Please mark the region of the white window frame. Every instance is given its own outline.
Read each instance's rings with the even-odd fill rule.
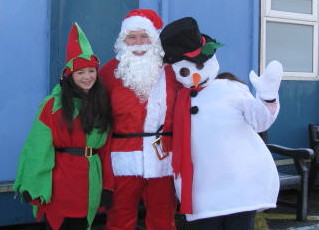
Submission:
[[[266,15],[270,17],[285,18],[290,19],[292,18],[302,20],[312,21],[316,21],[317,19],[317,0],[313,0],[312,10],[312,14],[307,14],[297,13],[282,11],[272,10],[271,7],[271,0],[266,0]]]
[[[276,22],[293,24],[308,25],[313,26],[313,54],[312,58],[313,62],[312,65],[313,67],[312,72],[285,72],[283,79],[286,80],[319,80],[318,75],[318,44],[319,40],[318,35],[318,0],[313,0],[312,10],[312,14],[307,14],[293,13],[281,11],[271,10],[271,0],[261,0],[261,18],[260,53],[260,68],[262,72],[264,71],[266,58],[266,22]]]

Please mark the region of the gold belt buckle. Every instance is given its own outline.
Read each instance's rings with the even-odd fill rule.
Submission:
[[[168,156],[169,154],[168,152],[164,152],[161,144],[161,140],[162,138],[160,137],[158,138],[152,142],[152,145],[155,152],[159,160],[162,160]]]
[[[90,158],[88,157],[92,157],[93,153],[93,148],[91,147],[86,146],[85,149],[85,157]]]

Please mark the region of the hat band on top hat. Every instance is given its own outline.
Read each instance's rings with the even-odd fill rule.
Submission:
[[[201,47],[193,51],[185,53],[182,55],[190,58],[192,58],[199,55],[201,52]],[[202,47],[206,44],[206,40],[205,40],[204,36],[201,36],[201,41]]]

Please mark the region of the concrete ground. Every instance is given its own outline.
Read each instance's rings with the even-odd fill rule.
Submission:
[[[308,198],[308,215],[306,221],[296,221],[296,210],[294,205],[281,204],[280,201],[276,209],[267,210],[256,215],[255,230],[319,230],[319,189],[311,189]],[[296,200],[296,190],[287,191],[281,192],[279,196],[279,200],[287,202],[294,204]],[[192,230],[191,228],[184,219],[182,215],[177,215],[176,220],[177,230]],[[94,225],[93,230],[103,230],[103,224],[104,220],[97,220],[96,225]],[[136,230],[145,230],[145,227],[143,226],[143,222],[140,217],[140,220]],[[244,230],[239,228],[238,230]]]
[[[268,210],[258,214],[256,217],[256,230],[319,230],[319,188],[310,190],[308,198],[308,213],[306,221],[296,221],[296,210],[294,205],[281,204],[280,202],[279,203],[277,208]],[[282,192],[279,196],[279,201],[291,203],[295,203],[296,199],[296,192],[292,190],[293,191],[286,191]]]
[[[306,221],[296,221],[296,210],[294,205],[281,204],[287,202],[293,204],[296,202],[296,191],[294,190],[281,192],[279,196],[279,200],[285,202],[279,203],[276,209],[272,209],[261,212],[256,214],[255,230],[319,230],[319,189],[311,189],[308,198],[308,215]],[[183,216],[177,214],[176,219],[177,230],[192,230],[185,220]],[[101,222],[99,224],[97,219],[96,224],[92,230],[103,230],[103,224],[104,220],[98,220]],[[136,230],[145,230],[145,227],[143,226],[143,222],[140,217],[140,220]],[[245,230],[240,228],[237,230]]]
[[[319,230],[319,189],[312,189],[308,197],[309,201],[308,205],[308,215],[306,221],[296,221],[295,210],[294,206],[283,205],[279,203],[277,208],[273,209],[267,210],[256,215],[255,230]],[[0,230],[45,230],[43,223],[38,224],[24,225],[5,227],[0,227]],[[280,193],[279,199],[288,202],[294,203],[296,199],[296,192],[292,190]],[[190,226],[185,221],[183,216],[177,214],[176,219],[177,230],[192,230]],[[95,219],[92,230],[104,230],[105,216],[101,215]],[[145,230],[143,223],[142,213],[139,219],[138,225],[136,230]],[[245,230],[240,228],[237,230]]]

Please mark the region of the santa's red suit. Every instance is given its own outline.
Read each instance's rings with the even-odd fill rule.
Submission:
[[[114,190],[112,205],[107,214],[108,219],[106,229],[135,229],[135,225],[137,217],[137,205],[142,198],[147,210],[147,214],[145,222],[148,230],[152,229],[165,230],[175,229],[174,220],[174,215],[176,207],[175,202],[175,193],[172,181],[171,154],[171,136],[169,135],[172,130],[172,116],[176,90],[178,86],[175,80],[173,71],[170,66],[166,66],[160,71],[160,76],[152,89],[147,101],[142,101],[138,98],[133,90],[123,86],[122,80],[114,76],[114,72],[119,64],[118,60],[113,59],[104,65],[99,74],[106,87],[110,97],[113,116],[113,135],[109,142],[112,167],[114,175],[114,181],[110,185],[109,180],[104,180],[104,189]],[[152,143],[160,134],[156,136],[156,132],[169,134],[162,137],[164,152],[169,152],[168,156],[161,160],[157,156],[153,148]],[[163,129],[159,128],[163,125]],[[109,178],[108,174],[105,178]]]

